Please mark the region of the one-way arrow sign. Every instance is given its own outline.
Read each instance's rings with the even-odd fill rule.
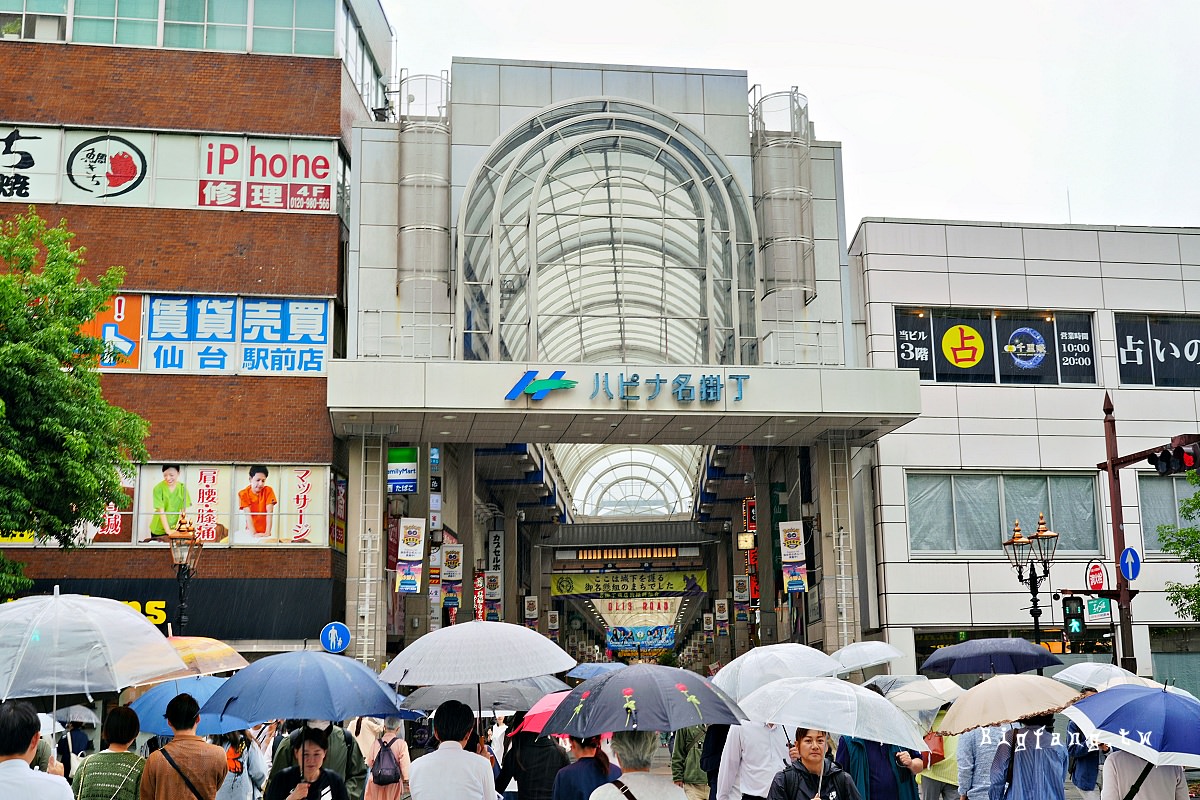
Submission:
[[[1120,559],[1120,568],[1123,576],[1129,581],[1136,580],[1140,573],[1141,563],[1141,558],[1137,551],[1131,547],[1127,547],[1122,553]]]

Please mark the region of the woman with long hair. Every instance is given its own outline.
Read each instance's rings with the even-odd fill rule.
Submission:
[[[583,739],[572,736],[570,740],[571,752],[576,760],[573,764],[558,771],[554,779],[552,800],[587,800],[595,789],[620,777],[622,773],[620,768],[610,763],[608,757],[600,747],[600,736],[591,736]]]

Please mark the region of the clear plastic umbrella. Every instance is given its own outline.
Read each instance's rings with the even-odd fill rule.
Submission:
[[[54,715],[54,719],[61,724],[78,723],[86,725],[99,726],[100,720],[98,716],[94,710],[86,706],[80,705],[73,705],[57,710]]]
[[[1121,683],[1132,683],[1140,680],[1136,674],[1112,663],[1085,662],[1073,664],[1049,676],[1056,680],[1077,688],[1091,687],[1097,688],[1103,685],[1115,685]]]
[[[798,643],[784,643],[757,647],[731,661],[719,671],[711,682],[738,701],[763,685],[778,679],[802,676],[831,676],[842,668],[836,660],[819,650]]]
[[[809,677],[777,680],[766,684],[737,703],[750,719],[784,725],[789,730],[800,727],[817,729],[918,750],[925,750],[923,738],[913,721],[885,698],[868,689],[833,677]]]
[[[187,669],[185,664],[163,634],[143,616],[123,603],[103,598],[58,593],[57,586],[53,594],[29,597],[0,605],[0,700],[30,697],[47,697],[115,691]]]
[[[841,666],[837,674],[844,674],[889,662],[902,657],[904,653],[886,641],[859,641],[846,646],[834,652],[832,656]]]

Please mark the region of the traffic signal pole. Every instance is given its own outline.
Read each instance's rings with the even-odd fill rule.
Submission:
[[[1132,672],[1137,673],[1137,661],[1133,645],[1131,607],[1132,592],[1121,568],[1120,558],[1126,548],[1123,517],[1123,509],[1119,477],[1119,469],[1145,460],[1163,450],[1162,446],[1123,456],[1118,454],[1114,407],[1110,395],[1106,391],[1103,406],[1106,461],[1098,464],[1097,468],[1108,473],[1111,520],[1114,550],[1113,556],[1116,569],[1116,591],[1119,620],[1120,656],[1120,666]],[[1181,447],[1200,442],[1200,435],[1188,434],[1172,438],[1170,447]]]

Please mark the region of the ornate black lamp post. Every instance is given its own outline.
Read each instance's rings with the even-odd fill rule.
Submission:
[[[1002,543],[1011,566],[1016,570],[1019,582],[1030,587],[1032,602],[1030,612],[1033,622],[1035,643],[1041,646],[1040,618],[1042,613],[1038,599],[1038,591],[1041,584],[1048,576],[1054,558],[1059,536],[1055,532],[1048,530],[1044,517],[1044,513],[1040,513],[1038,527],[1034,536],[1030,538],[1025,537],[1021,530],[1019,520],[1014,520],[1012,538]]]
[[[187,532],[172,531],[169,535],[169,545],[179,587],[179,605],[176,617],[177,635],[184,635],[188,620],[187,613],[187,593],[191,579],[195,576],[202,545],[195,531]]]

